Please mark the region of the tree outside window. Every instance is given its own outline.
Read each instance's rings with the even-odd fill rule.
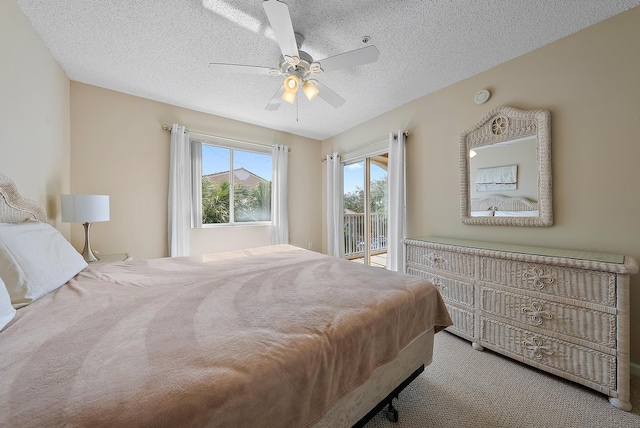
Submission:
[[[272,162],[271,155],[221,147],[202,143],[202,224],[226,224],[260,222],[267,222],[271,220],[271,172]]]

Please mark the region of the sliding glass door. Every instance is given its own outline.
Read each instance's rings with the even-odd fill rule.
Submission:
[[[347,259],[373,266],[386,267],[386,240],[387,218],[387,176],[388,154],[384,153],[379,155],[371,156],[359,161],[345,164],[343,168],[344,178],[344,220],[345,242],[345,255]]]

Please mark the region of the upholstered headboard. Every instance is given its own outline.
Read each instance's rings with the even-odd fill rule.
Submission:
[[[21,222],[27,219],[34,219],[39,221],[46,222],[47,218],[44,207],[35,201],[27,199],[21,196],[14,182],[4,174],[0,173],[0,222],[5,223],[16,223]]]
[[[497,194],[493,194],[483,198],[471,199],[471,211],[478,211],[538,211],[538,203],[523,197],[513,197]]]

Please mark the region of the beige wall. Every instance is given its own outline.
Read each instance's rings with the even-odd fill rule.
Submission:
[[[410,103],[323,142],[323,153],[346,150],[358,144],[379,140],[391,131],[405,129],[411,131],[407,143],[408,236],[432,235],[626,254],[640,261],[640,228],[636,225],[640,217],[640,167],[640,143],[638,127],[640,116],[640,8],[636,8],[587,29],[461,82]],[[552,125],[553,199],[554,227],[544,228],[463,225],[459,219],[459,135],[485,116],[489,111],[501,105],[530,109],[544,108],[551,111]],[[632,361],[640,364],[640,275],[634,275],[631,282],[631,317]],[[493,95],[487,103],[477,106],[473,101],[474,93],[483,88],[491,89]]]
[[[305,248],[311,243],[319,251],[321,247],[321,200],[318,195],[321,188],[321,142],[206,114],[72,81],[71,86],[71,187],[73,193],[110,194],[111,218],[109,222],[95,224],[92,228],[92,247],[102,253],[129,252],[135,259],[167,256],[167,201],[170,133],[161,129],[161,124],[180,123],[192,130],[242,140],[267,144],[286,144],[292,148],[289,157],[289,199],[290,243]],[[270,232],[267,226],[223,227],[192,229],[190,236],[192,254],[270,244]],[[81,225],[72,225],[72,243],[81,250],[83,243],[83,232]]]
[[[59,195],[69,191],[69,153],[70,147],[69,88],[70,82],[63,70],[59,67],[44,44],[14,0],[0,0],[0,171],[15,181],[19,189],[24,195],[46,206],[49,222],[59,229],[68,239],[69,235],[69,225],[60,221]]]

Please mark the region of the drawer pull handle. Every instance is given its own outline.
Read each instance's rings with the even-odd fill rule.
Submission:
[[[544,311],[542,304],[536,302],[532,302],[530,307],[522,307],[521,309],[524,314],[528,316],[530,320],[530,324],[537,325],[541,325],[543,322],[543,318],[548,320],[552,319],[552,315],[548,311]]]
[[[533,286],[539,289],[543,289],[545,285],[551,285],[555,280],[555,278],[549,274],[545,275],[543,269],[539,267],[533,267],[530,271],[526,271],[522,273],[522,278],[527,281],[531,281]]]
[[[437,281],[433,281],[433,283],[440,292],[441,293],[447,288],[446,286],[441,283],[442,282],[435,280]]]
[[[551,356],[553,353],[549,346],[544,345],[543,341],[538,337],[533,336],[530,340],[524,340],[522,343],[530,353],[531,358],[541,360],[544,355]]]
[[[434,265],[438,265],[439,268],[442,264],[446,263],[446,259],[445,259],[441,257],[436,253],[431,253],[423,255],[423,257],[428,264],[433,266]]]
[[[426,279],[432,283],[438,290],[441,293],[439,294],[443,294],[443,292],[447,287],[441,283],[440,279],[431,276],[427,276]]]

